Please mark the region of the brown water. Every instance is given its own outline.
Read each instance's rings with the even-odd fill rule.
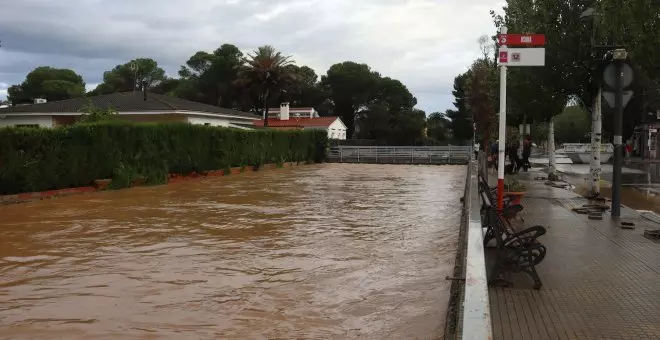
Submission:
[[[267,171],[160,186],[94,194],[26,204],[0,207],[0,339],[432,339],[441,337],[450,287],[444,276],[452,274],[457,238],[465,167],[455,166],[360,165],[328,164]]]

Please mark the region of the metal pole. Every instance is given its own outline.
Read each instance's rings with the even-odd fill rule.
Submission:
[[[625,50],[615,50],[614,53],[616,78],[615,76],[615,103],[613,137],[614,151],[613,174],[612,199],[611,216],[616,219],[620,217],[621,197],[620,199],[621,187],[621,178],[623,158],[622,130],[623,120],[623,69],[625,58]]]
[[[506,134],[506,96],[507,74],[507,68],[506,64],[500,64],[500,91],[499,128],[498,163],[498,181],[497,185],[498,189],[498,204],[497,202],[498,209],[503,209],[504,178],[505,147],[506,143],[505,132]],[[500,32],[502,34],[507,34],[507,27],[502,25]],[[508,46],[502,45],[499,51],[506,51]]]

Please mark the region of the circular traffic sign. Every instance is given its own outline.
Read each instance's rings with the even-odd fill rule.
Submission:
[[[609,86],[613,88],[616,86],[616,64],[610,64],[606,66],[603,75],[603,81]],[[623,88],[628,87],[632,82],[634,77],[634,73],[632,67],[628,63],[624,63],[622,72],[623,74]]]

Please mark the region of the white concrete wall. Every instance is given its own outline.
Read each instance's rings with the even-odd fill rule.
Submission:
[[[7,116],[0,115],[0,127],[14,126],[19,125],[38,125],[42,127],[48,128],[53,127],[53,121],[52,116],[11,116],[7,115]]]
[[[189,116],[187,121],[191,124],[195,124],[202,125],[208,124],[211,126],[216,126],[229,127],[230,123],[230,121],[231,120],[217,117],[195,117]]]
[[[333,139],[345,140],[347,138],[346,133],[346,127],[341,123],[339,119],[336,120],[330,125],[328,129],[328,138]]]

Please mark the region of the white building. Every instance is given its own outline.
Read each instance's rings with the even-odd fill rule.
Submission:
[[[42,99],[36,99],[35,104],[14,106],[0,108],[0,127],[7,126],[28,126],[49,128],[73,124],[83,113],[83,109],[91,104],[98,108],[106,109],[111,108],[116,110],[121,119],[138,122],[185,122],[193,124],[251,129],[253,128],[253,120],[259,117],[253,114],[235,110],[223,108],[173,97],[151,93],[137,92],[125,92],[84,98],[77,98],[60,101],[47,102]]]
[[[319,117],[318,113],[313,108],[289,108],[289,103],[282,103],[279,109],[269,109],[269,113],[268,128],[287,130],[285,129],[321,129],[327,131],[329,139],[337,139],[344,140],[347,138],[346,133],[347,128],[340,118],[335,116],[329,117]],[[264,119],[254,121],[254,127],[264,127]],[[271,110],[274,110],[271,116]],[[295,113],[292,116],[291,112]]]
[[[280,108],[269,108],[269,112],[268,114],[269,118],[275,118],[280,119],[281,117],[282,110],[284,106],[288,107],[288,111],[289,117],[308,118],[318,118],[320,117],[318,113],[315,109],[310,107],[296,108],[290,108],[288,103],[282,103]]]

